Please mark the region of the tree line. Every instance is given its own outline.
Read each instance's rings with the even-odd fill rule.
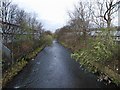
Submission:
[[[50,35],[49,38],[46,33],[44,28],[43,27],[42,22],[37,18],[37,14],[33,13],[26,12],[25,10],[20,8],[17,4],[12,3],[12,1],[10,0],[5,0],[1,1],[1,3],[2,6],[1,9],[2,16],[0,20],[2,31],[2,37],[3,45],[5,45],[9,50],[10,48],[11,54],[11,58],[8,58],[4,52],[4,50],[3,49],[2,57],[3,61],[2,59],[4,70],[5,66],[6,68],[10,67],[8,66],[15,63],[17,59],[25,55],[31,51],[32,51],[37,47],[39,47],[47,42],[46,40],[47,40],[51,39]]]
[[[55,31],[57,32],[55,33],[60,32],[63,30],[63,31],[64,34],[64,31],[68,29],[69,30],[71,30],[75,32],[82,32],[80,33],[84,35],[82,35],[84,40],[84,44],[86,43],[88,32],[90,32],[92,30],[105,29],[105,27],[108,31],[112,30],[112,28],[116,29],[117,28],[113,28],[118,25],[118,22],[113,23],[114,20],[118,21],[118,13],[119,13],[118,11],[120,7],[120,1],[114,0],[105,0],[97,1],[99,0],[88,1],[90,2],[80,0],[78,3],[79,4],[74,5],[74,10],[72,11],[68,11],[68,14],[70,18],[67,25]],[[73,33],[77,35],[74,36],[81,36],[77,33]],[[62,29],[66,29],[64,30]]]
[[[56,30],[56,33],[58,41],[65,46],[71,49],[73,53],[71,56],[83,66],[94,73],[100,73],[100,75],[104,73],[105,74],[112,79],[115,83],[119,84],[119,75],[116,74],[120,74],[120,58],[119,54],[120,48],[120,42],[115,41],[116,39],[115,40],[116,37],[120,38],[120,33],[119,35],[120,29],[120,27],[117,26],[119,21],[114,23],[113,22],[118,20],[118,15],[120,7],[120,1],[114,0],[100,0],[88,1],[90,2],[79,0],[79,2],[75,5],[74,6],[74,10],[72,11],[68,11],[68,14],[70,18],[66,26],[63,27]],[[113,73],[110,73],[111,70],[113,70]],[[107,68],[107,69],[105,68],[106,66]]]
[[[37,20],[37,18],[35,14],[33,14],[29,13],[24,10],[19,8],[16,4],[11,4],[13,3],[9,0],[6,0],[2,2],[2,21],[1,19],[2,24],[3,38],[6,44],[9,41],[6,39],[14,38],[14,34],[22,34],[20,35],[25,34],[33,34],[38,33],[36,34],[41,34],[43,30],[43,28],[42,24],[40,20]],[[33,36],[34,38],[34,35]]]

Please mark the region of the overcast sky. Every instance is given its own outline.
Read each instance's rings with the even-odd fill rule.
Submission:
[[[43,24],[45,29],[50,30],[54,32],[55,30],[56,29],[61,27],[65,25],[68,19],[68,16],[67,11],[69,10],[73,10],[74,4],[75,4],[80,0],[11,0],[14,2],[12,3],[18,4],[19,7],[22,8],[28,12],[34,12],[36,13],[38,18],[42,21]]]

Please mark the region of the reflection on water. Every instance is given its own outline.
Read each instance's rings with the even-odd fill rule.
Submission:
[[[17,89],[21,87],[20,86],[16,86],[13,88]]]
[[[37,62],[38,66],[40,63],[41,62]]]
[[[57,41],[57,40],[53,40],[53,44],[58,42]]]

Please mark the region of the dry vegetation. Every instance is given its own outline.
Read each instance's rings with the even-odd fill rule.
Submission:
[[[107,0],[105,1],[96,1],[96,3],[94,5],[90,2],[84,2],[80,1],[78,5],[76,5],[74,10],[73,12],[69,12],[70,20],[68,24],[62,28],[61,28],[56,31],[57,37],[60,43],[67,47],[71,49],[73,53],[72,56],[77,61],[82,65],[91,71],[95,73],[103,73],[108,77],[112,79],[116,84],[120,84],[120,57],[119,53],[120,49],[120,43],[115,41],[113,35],[112,37],[110,32],[113,31],[119,30],[119,29],[112,26],[112,22],[113,18],[112,18],[118,10],[119,6],[118,8],[117,5],[120,4],[119,0],[118,2],[114,0]],[[100,31],[103,33],[99,33],[97,36],[93,36],[89,33],[92,31]]]

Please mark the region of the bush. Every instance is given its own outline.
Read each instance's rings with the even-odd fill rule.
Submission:
[[[109,60],[113,60],[113,56],[116,55],[113,53],[116,53],[118,48],[117,45],[118,44],[114,42],[111,36],[108,35],[107,37],[102,37],[104,38],[98,37],[94,40],[90,40],[92,41],[89,43],[88,42],[88,47],[84,48],[79,51],[75,52],[77,53],[72,54],[72,57],[76,59],[77,61],[79,60],[82,65],[87,65],[85,64],[89,65],[90,63],[97,62],[104,63],[104,62]]]
[[[41,42],[47,44],[45,45],[50,45],[52,43],[52,39],[53,39],[51,35],[44,35],[42,38]]]

